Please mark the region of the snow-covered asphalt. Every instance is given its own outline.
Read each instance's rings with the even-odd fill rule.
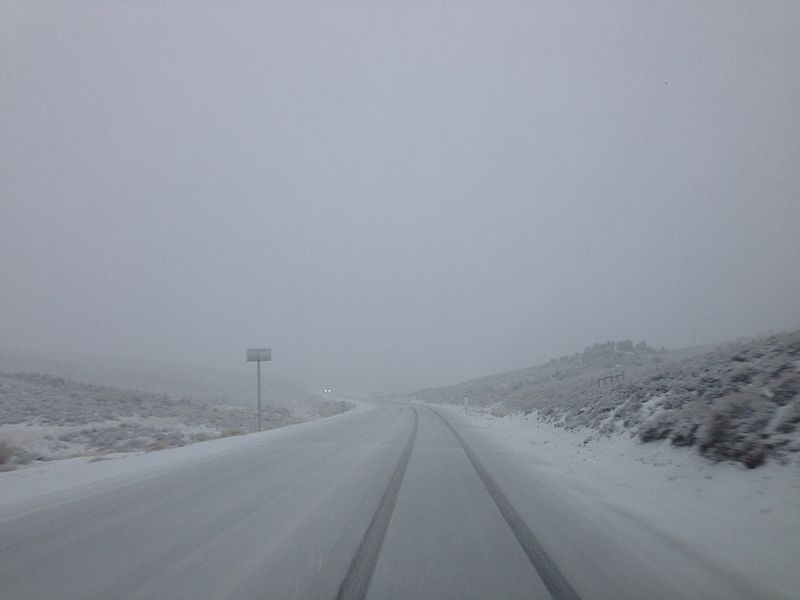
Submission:
[[[190,448],[156,453],[187,458],[103,482],[63,487],[59,492],[12,503],[0,512],[0,599],[137,599],[430,598],[638,599],[782,597],[773,590],[752,589],[746,580],[704,562],[675,540],[654,533],[649,524],[630,521],[624,532],[599,521],[533,471],[454,411],[385,401],[329,419],[249,436],[246,441],[224,440],[203,443],[202,460]]]

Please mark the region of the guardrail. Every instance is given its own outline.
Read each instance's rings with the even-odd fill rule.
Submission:
[[[601,377],[597,379],[597,385],[600,386],[605,383],[613,384],[615,381],[624,380],[624,370],[622,372]]]

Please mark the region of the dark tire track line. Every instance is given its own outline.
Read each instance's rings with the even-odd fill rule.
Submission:
[[[362,600],[366,597],[368,589],[380,552],[397,498],[410,458],[417,434],[418,424],[418,415],[415,407],[410,407],[413,412],[413,421],[412,432],[375,512],[368,528],[358,548],[336,595],[336,600]]]
[[[581,600],[581,598],[564,576],[556,564],[547,553],[530,529],[477,457],[462,437],[440,413],[432,408],[427,407],[442,420],[454,436],[466,454],[497,507],[550,593],[554,600]]]

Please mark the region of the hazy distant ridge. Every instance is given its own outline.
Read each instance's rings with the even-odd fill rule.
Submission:
[[[256,380],[255,373],[161,361],[136,360],[89,356],[35,355],[18,352],[0,351],[0,371],[8,373],[23,372],[36,372],[125,389],[167,395],[173,398],[237,406],[254,406],[256,402]],[[264,403],[288,409],[300,413],[316,413],[323,404],[323,400],[311,394],[288,380],[271,378],[267,368],[262,371],[262,399]]]

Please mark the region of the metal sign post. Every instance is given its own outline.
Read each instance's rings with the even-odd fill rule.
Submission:
[[[256,349],[247,349],[247,362],[257,362],[257,379],[258,393],[257,397],[258,415],[258,430],[260,433],[262,426],[261,390],[261,370],[260,366],[262,361],[271,361],[271,349],[267,348],[260,348]]]

